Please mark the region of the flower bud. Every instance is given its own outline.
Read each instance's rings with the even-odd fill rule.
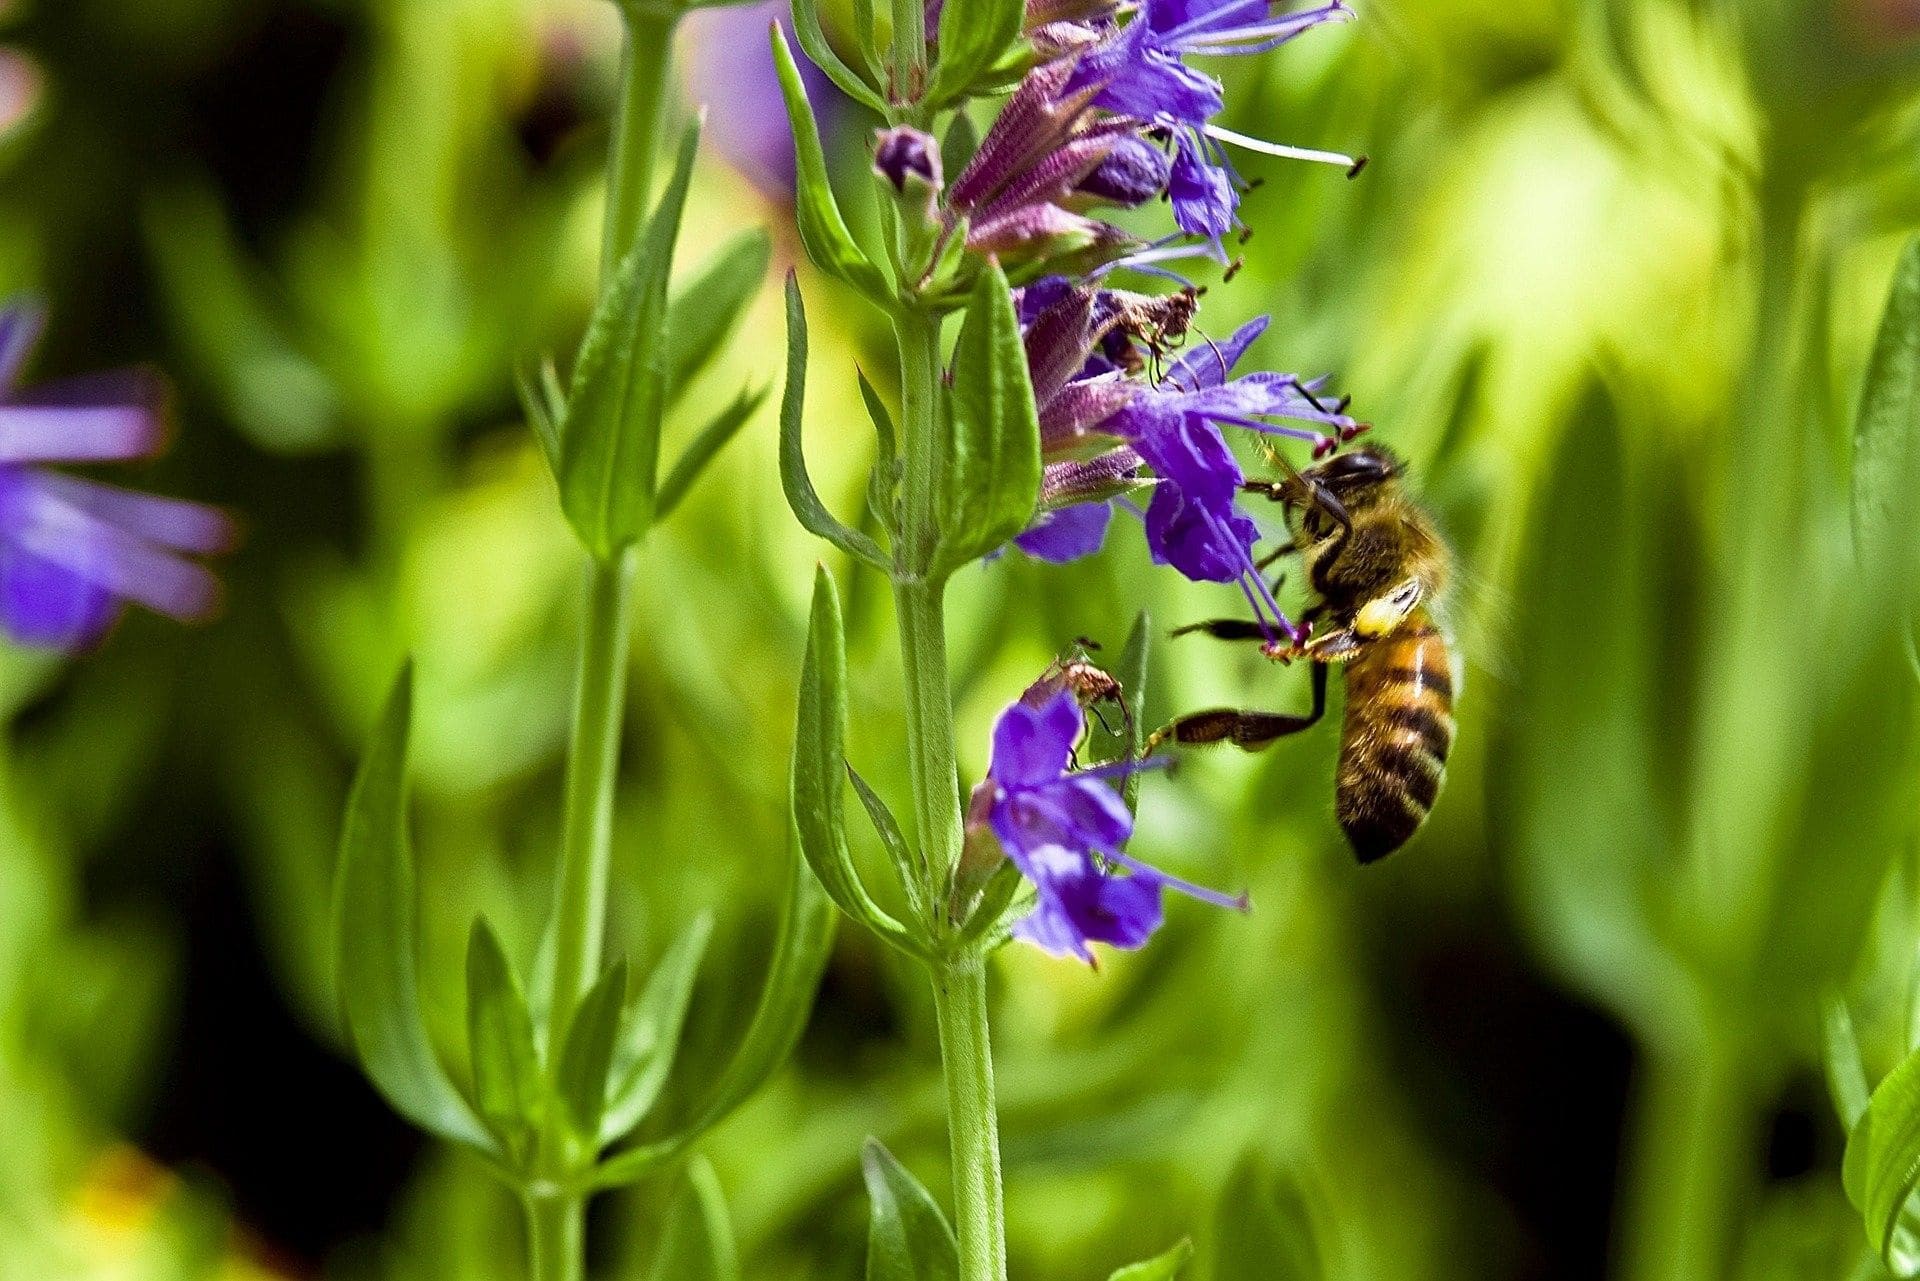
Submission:
[[[906,279],[918,279],[928,271],[944,224],[940,198],[944,186],[940,151],[936,138],[908,125],[876,130],[873,164],[874,173],[885,183],[891,195],[895,265]]]

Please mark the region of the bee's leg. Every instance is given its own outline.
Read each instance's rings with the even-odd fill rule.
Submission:
[[[1150,736],[1147,743],[1148,753],[1167,741],[1185,745],[1202,745],[1229,742],[1246,751],[1258,750],[1281,738],[1306,730],[1322,719],[1325,711],[1328,667],[1317,662],[1312,669],[1312,704],[1310,712],[1303,716],[1254,710],[1212,709],[1179,717]]]
[[[1286,556],[1297,553],[1300,549],[1295,545],[1293,541],[1289,540],[1258,560],[1255,568],[1263,571]]]
[[[1269,630],[1257,621],[1243,619],[1214,619],[1186,625],[1173,630],[1169,635],[1174,638],[1195,633],[1204,633],[1219,639],[1230,641],[1259,641],[1264,644],[1272,639]],[[1308,625],[1314,624],[1324,613],[1327,606],[1322,602],[1313,605],[1300,615],[1300,623]]]
[[[1271,638],[1271,631],[1256,621],[1244,619],[1213,619],[1186,625],[1175,629],[1170,634],[1173,638],[1195,633],[1205,633],[1215,638],[1230,641],[1256,641],[1265,642]]]

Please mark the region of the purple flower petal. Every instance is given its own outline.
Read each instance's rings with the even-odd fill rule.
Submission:
[[[15,549],[48,561],[98,587],[178,618],[205,618],[217,608],[221,597],[218,581],[203,567],[175,556],[133,533],[70,503],[43,483],[44,476],[15,468],[0,489],[0,536]]]
[[[1003,714],[996,725],[989,773],[1006,788],[1054,782],[1065,769],[1082,728],[1080,708],[1071,693],[1065,691],[1039,709],[1016,703]]]
[[[1234,229],[1237,220],[1238,194],[1232,174],[1222,166],[1209,162],[1197,145],[1184,135],[1177,147],[1167,186],[1177,225],[1188,234],[1214,239],[1227,235]]]
[[[1261,315],[1244,324],[1227,340],[1194,345],[1169,367],[1161,381],[1163,386],[1182,391],[1195,391],[1223,384],[1246,351],[1268,328],[1271,319]]]
[[[1042,513],[1031,527],[1013,541],[1026,554],[1051,563],[1067,563],[1097,553],[1103,545],[1112,514],[1111,504],[1102,502],[1080,504]]]
[[[237,530],[232,519],[218,509],[199,503],[150,495],[44,471],[35,477],[37,487],[64,503],[165,548],[185,552],[214,555],[231,551],[237,542]]]
[[[28,645],[66,649],[81,648],[98,639],[121,614],[118,596],[55,564],[0,540],[0,626],[17,642]]]
[[[148,456],[156,450],[162,438],[158,420],[145,409],[133,406],[68,407],[0,404],[0,465],[36,461],[86,462],[124,460]]]

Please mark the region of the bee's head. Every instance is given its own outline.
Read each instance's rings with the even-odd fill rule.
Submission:
[[[1404,469],[1400,461],[1385,449],[1369,444],[1339,453],[1305,470],[1302,477],[1309,483],[1322,488],[1350,509],[1364,506],[1381,495],[1399,479]]]

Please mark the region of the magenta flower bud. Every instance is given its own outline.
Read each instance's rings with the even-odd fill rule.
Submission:
[[[939,147],[936,139],[929,134],[908,126],[877,130],[873,169],[891,184],[896,192],[906,194],[910,183],[937,192],[943,184]]]

